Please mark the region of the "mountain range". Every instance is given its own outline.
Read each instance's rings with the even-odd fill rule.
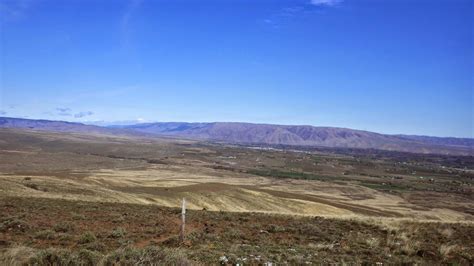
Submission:
[[[0,128],[25,128],[35,130],[41,130],[61,132],[82,132],[112,134],[127,134],[153,136],[169,136],[200,140],[215,141],[233,144],[272,145],[277,145],[309,147],[356,148],[421,153],[428,153],[462,155],[474,155],[474,138],[459,138],[401,135],[390,135],[352,129],[332,127],[320,127],[301,125],[280,125],[226,122],[200,123],[172,122],[164,122],[113,126],[103,127],[70,122],[0,117]]]

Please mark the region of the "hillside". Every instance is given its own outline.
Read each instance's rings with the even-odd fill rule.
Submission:
[[[474,139],[428,137],[399,135],[388,135],[365,131],[343,128],[328,127],[298,126],[221,122],[213,123],[184,123],[172,122],[170,123],[158,123],[140,124],[120,127],[147,133],[165,135],[179,136],[196,139],[219,141],[230,143],[280,145],[305,146],[316,146],[346,148],[379,149],[384,150],[423,153],[458,154],[473,155]]]
[[[390,135],[344,128],[282,125],[260,124],[227,122],[201,123],[169,122],[104,127],[61,121],[38,120],[0,117],[0,128],[18,128],[58,132],[67,132],[108,134],[117,135],[168,136],[200,140],[217,141],[232,144],[283,145],[298,147],[356,148],[419,153],[427,153],[453,155],[474,155],[474,139],[462,138],[448,138],[400,135]]]
[[[359,154],[347,149],[336,150],[316,149],[312,153],[277,149],[258,149],[200,141],[158,137],[150,138],[106,134],[47,131],[47,121],[39,130],[0,127],[0,265],[154,265],[165,260],[165,265],[261,264],[266,263],[290,265],[338,263],[375,264],[444,264],[467,265],[472,262],[474,207],[474,157],[390,152],[375,150],[358,150]],[[186,237],[184,242],[179,241],[180,209],[182,198],[186,198]],[[55,123],[57,130],[82,130],[79,123],[68,128],[60,123]]]
[[[26,129],[39,131],[62,132],[87,133],[113,135],[147,135],[137,131],[125,129],[116,129],[85,124],[73,122],[61,121],[44,120],[26,119],[20,118],[0,117],[0,128]]]

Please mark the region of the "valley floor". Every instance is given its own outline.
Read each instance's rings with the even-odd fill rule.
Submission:
[[[234,146],[166,138],[157,139],[122,136],[43,132],[24,130],[0,129],[0,264],[19,262],[45,264],[55,259],[64,264],[68,261],[82,260],[86,264],[111,264],[118,261],[122,264],[158,260],[176,263],[206,264],[223,262],[260,264],[265,262],[294,264],[330,262],[449,263],[472,264],[474,251],[474,180],[474,158],[467,156],[445,156],[369,151],[338,151],[318,149],[308,152]],[[179,212],[176,208],[185,197],[189,208],[187,239],[184,243],[178,242]]]

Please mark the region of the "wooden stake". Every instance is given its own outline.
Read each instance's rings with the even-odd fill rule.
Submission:
[[[182,220],[180,234],[180,241],[183,242],[184,242],[185,238],[185,218],[186,208],[185,204],[186,204],[185,198],[183,198],[182,205],[182,209],[181,216]]]

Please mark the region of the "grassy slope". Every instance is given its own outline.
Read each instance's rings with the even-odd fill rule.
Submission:
[[[184,243],[178,242],[179,209],[129,204],[99,203],[46,199],[1,197],[0,206],[0,249],[4,252],[0,256],[0,264],[20,260],[44,264],[60,260],[64,262],[71,260],[89,262],[93,264],[118,261],[127,265],[126,261],[166,260],[170,263],[180,263],[203,264],[218,263],[223,255],[230,263],[245,262],[254,264],[268,262],[302,264],[308,262],[320,263],[341,262],[374,263],[378,262],[403,263],[442,263],[472,264],[474,251],[474,229],[471,223],[425,223],[405,221],[391,222],[371,222],[359,220],[329,219],[318,217],[300,217],[251,213],[235,213],[200,211],[189,211],[187,217],[187,237]]]

